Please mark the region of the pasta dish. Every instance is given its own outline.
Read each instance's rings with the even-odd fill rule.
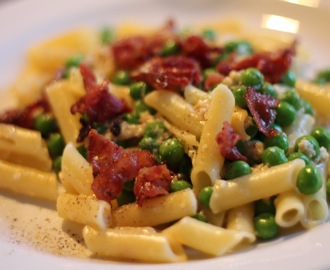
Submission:
[[[182,262],[190,259],[189,250],[194,250],[206,256],[221,256],[261,241],[267,241],[296,230],[310,229],[327,221],[328,215],[327,197],[330,193],[329,168],[330,132],[327,128],[330,103],[326,88],[330,80],[330,71],[322,71],[313,81],[300,79],[300,45],[293,39],[279,39],[248,34],[235,23],[222,23],[178,29],[174,21],[170,20],[161,28],[152,29],[126,24],[110,29],[78,29],[39,43],[28,50],[26,66],[9,90],[15,98],[16,107],[0,113],[0,187],[20,194],[54,202],[59,217],[80,224],[85,246],[97,257],[113,260],[129,260],[158,263]]]

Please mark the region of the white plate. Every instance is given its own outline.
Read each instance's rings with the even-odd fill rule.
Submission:
[[[83,25],[96,26],[112,25],[127,20],[160,25],[169,17],[175,18],[181,25],[208,20],[238,17],[245,21],[248,26],[259,29],[263,14],[272,14],[291,18],[299,22],[299,40],[311,54],[311,62],[314,69],[326,67],[330,59],[328,52],[330,45],[330,39],[327,28],[330,24],[330,8],[329,1],[305,0],[300,2],[313,4],[319,2],[319,7],[315,8],[288,3],[300,1],[242,0],[166,0],[145,0],[139,1],[127,0],[109,1],[105,0],[55,1],[29,0],[4,1],[0,6],[0,89],[13,80],[23,62],[25,49],[32,43],[70,28]],[[2,269],[39,269],[47,267],[48,270],[61,269],[113,269],[117,270],[132,269],[192,269],[281,269],[330,269],[330,222],[324,224],[314,229],[253,247],[224,257],[190,261],[186,263],[162,265],[108,262],[73,258],[89,255],[78,243],[79,237],[74,230],[68,231],[54,212],[54,206],[19,197],[7,192],[0,192],[0,258]],[[55,256],[51,253],[61,254],[66,256]]]

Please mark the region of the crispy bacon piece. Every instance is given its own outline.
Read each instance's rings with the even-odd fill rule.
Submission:
[[[292,59],[295,53],[295,44],[290,48],[281,50],[276,52],[272,52],[258,53],[248,57],[240,61],[235,61],[235,57],[229,57],[227,61],[220,62],[217,66],[217,70],[224,75],[228,75],[230,71],[235,70],[242,70],[251,67],[257,68],[262,72],[265,77],[265,79],[271,83],[277,83],[282,77],[289,69],[292,63]]]
[[[85,113],[88,115],[88,119],[93,122],[103,123],[111,118],[123,113],[127,112],[131,110],[123,99],[119,99],[108,91],[108,82],[106,81],[99,85],[96,83],[96,79],[93,73],[89,67],[84,64],[80,64],[80,71],[82,75],[86,91],[86,95],[80,98],[76,103],[72,105],[71,109],[71,113],[75,114],[77,112],[82,114]]]
[[[137,67],[143,63],[150,58],[150,54],[148,46],[148,38],[141,36],[134,36],[115,42],[111,47],[115,62],[117,67],[121,69],[130,70]]]
[[[132,72],[131,76],[133,80],[141,80],[146,82],[156,89],[166,89],[176,91],[181,91],[184,86],[191,84],[198,86],[201,84],[202,78],[201,71],[198,63],[194,60],[190,58],[182,56],[170,56],[165,58],[155,57],[153,58],[140,67],[139,69]]]
[[[134,193],[137,199],[138,206],[141,206],[144,200],[148,198],[152,198],[161,195],[165,195],[169,193],[172,178],[170,172],[165,165],[158,165],[150,167],[144,168],[140,170],[136,178],[134,188]]]
[[[9,110],[4,113],[0,116],[0,123],[12,124],[18,126],[25,128],[32,129],[34,129],[34,120],[37,113],[44,112],[48,112],[49,110],[49,105],[45,97],[42,97],[42,98],[35,102],[22,109],[15,109]]]
[[[184,56],[190,57],[198,61],[202,68],[206,68],[211,66],[216,58],[222,51],[220,47],[208,45],[202,38],[198,36],[192,35],[193,36],[189,36],[184,40],[182,42],[182,52]]]
[[[142,168],[154,166],[157,162],[153,155],[149,151],[143,150],[138,150],[128,151],[118,146],[110,140],[105,138],[94,130],[89,131],[88,160],[92,164],[94,179],[91,187],[97,198],[109,202],[117,197],[123,189],[123,183],[134,179]]]
[[[241,139],[240,135],[236,134],[230,124],[226,121],[225,121],[222,129],[217,135],[215,139],[219,147],[220,152],[222,156],[229,160],[233,161],[238,160],[242,160],[248,162],[248,160],[245,156],[241,154],[235,145]]]
[[[128,70],[132,70],[138,67],[145,62],[155,56],[159,56],[165,43],[169,40],[173,40],[178,43],[180,43],[179,38],[174,34],[175,25],[173,21],[169,20],[162,29],[155,34],[150,36],[134,36],[123,39],[113,43],[111,47],[112,52],[116,66],[121,69]]]
[[[278,130],[271,127],[276,117],[276,113],[275,108],[277,108],[279,101],[273,97],[259,93],[252,87],[248,87],[247,92],[245,96],[245,100],[249,109],[258,128],[258,130],[268,137],[272,137],[278,135]]]

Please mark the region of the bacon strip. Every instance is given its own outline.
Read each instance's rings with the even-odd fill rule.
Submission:
[[[217,135],[215,139],[219,147],[220,152],[222,156],[229,160],[233,161],[238,160],[242,160],[248,162],[248,160],[245,156],[241,154],[235,145],[241,139],[240,135],[236,134],[230,124],[226,121],[225,121],[222,129]]]
[[[227,61],[223,61],[218,64],[217,69],[219,72],[225,75],[228,75],[230,71],[234,70],[238,71],[252,67],[259,69],[263,74],[267,82],[273,83],[277,83],[282,77],[289,69],[291,65],[293,56],[295,55],[295,44],[293,44],[291,48],[284,49],[276,52],[268,52],[255,54],[240,61],[236,62],[233,56],[229,57]]]
[[[90,121],[94,122],[103,123],[111,118],[123,113],[131,111],[124,99],[119,99],[108,91],[108,82],[104,81],[101,85],[96,84],[96,79],[91,69],[85,64],[80,64],[80,71],[82,75],[86,91],[86,95],[80,98],[76,103],[72,105],[71,109],[71,113],[75,114],[76,113],[87,114]]]
[[[258,130],[268,137],[272,137],[278,135],[279,131],[271,127],[276,117],[276,112],[275,108],[277,108],[279,101],[271,96],[265,95],[258,92],[252,87],[248,87],[247,92],[245,96],[245,100],[249,109],[258,128]]]
[[[149,151],[143,150],[138,150],[128,151],[118,146],[110,140],[105,138],[94,130],[89,131],[88,160],[92,164],[94,179],[91,187],[97,198],[109,202],[117,197],[120,193],[122,191],[124,182],[130,181],[134,179],[142,168],[154,166],[157,162],[153,155]]]
[[[113,43],[111,47],[112,54],[117,68],[127,70],[132,70],[137,68],[144,63],[149,60],[153,57],[160,55],[164,45],[168,40],[172,40],[179,44],[179,37],[174,33],[175,25],[173,21],[169,20],[162,29],[155,34],[150,36],[134,36],[123,39]]]
[[[170,172],[165,165],[159,165],[146,168],[142,168],[139,172],[136,178],[134,188],[134,193],[137,199],[138,206],[141,206],[144,200],[148,198],[152,198],[161,195],[167,195],[169,192],[172,178]]]
[[[198,62],[190,58],[182,56],[170,56],[165,58],[155,57],[148,61],[138,69],[132,72],[131,76],[133,80],[141,80],[146,82],[156,89],[166,89],[176,91],[181,91],[184,86],[191,84],[198,86],[201,84],[202,78],[201,71]]]
[[[0,115],[0,123],[10,124],[30,129],[34,129],[34,124],[35,118],[37,113],[46,112],[50,111],[49,110],[49,105],[45,97],[43,96],[42,98],[31,104],[22,109],[15,109],[9,110]]]
[[[198,36],[192,35],[193,36],[189,36],[184,40],[182,42],[182,52],[184,56],[190,57],[198,61],[198,62],[202,68],[207,68],[211,66],[214,62],[214,61],[220,53],[222,50],[220,47],[208,45],[202,38]]]

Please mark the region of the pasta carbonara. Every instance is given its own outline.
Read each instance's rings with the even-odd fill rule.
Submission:
[[[188,247],[208,256],[220,256],[259,241],[271,240],[286,232],[312,228],[326,221],[328,214],[327,196],[330,192],[328,164],[330,144],[330,132],[327,128],[330,102],[323,80],[311,82],[300,80],[292,62],[299,58],[298,45],[294,40],[273,40],[265,48],[244,31],[227,29],[219,24],[212,27],[197,27],[182,31],[171,20],[159,29],[141,29],[125,25],[116,28],[103,30],[79,29],[38,44],[29,50],[27,66],[10,89],[16,100],[16,108],[2,112],[0,116],[0,188],[11,190],[20,194],[53,201],[60,217],[81,225],[85,245],[95,256],[118,260],[133,260],[147,262],[181,262],[189,259]]]

